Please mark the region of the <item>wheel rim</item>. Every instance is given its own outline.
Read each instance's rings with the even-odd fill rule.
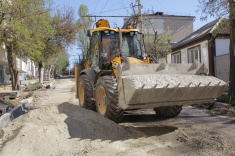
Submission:
[[[80,83],[79,88],[79,103],[82,107],[84,104],[84,87],[83,83]]]
[[[105,91],[103,87],[100,87],[98,90],[98,107],[100,114],[105,115],[107,107],[106,105],[105,98],[106,100],[106,95]]]

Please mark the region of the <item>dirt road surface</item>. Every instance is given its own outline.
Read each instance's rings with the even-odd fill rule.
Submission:
[[[26,114],[14,120],[6,127],[0,131],[0,156],[55,156],[92,155],[90,156],[105,155],[109,156],[112,155],[133,155],[137,156],[150,155],[156,155],[175,156],[182,155],[225,156],[235,156],[235,119],[230,117],[216,116],[210,116],[205,110],[189,106],[184,108],[180,115],[174,119],[162,120],[156,118],[152,110],[138,110],[126,112],[122,123],[117,124],[107,119],[102,117],[95,112],[83,109],[78,106],[78,100],[74,98],[73,86],[74,84],[73,79],[62,79],[56,81],[56,89],[47,90],[45,95],[40,98],[40,108],[31,110]]]

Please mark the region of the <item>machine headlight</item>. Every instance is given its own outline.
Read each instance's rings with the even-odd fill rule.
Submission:
[[[104,33],[108,34],[109,32],[109,30],[105,30]]]

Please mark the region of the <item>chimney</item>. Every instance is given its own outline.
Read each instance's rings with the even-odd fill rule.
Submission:
[[[156,12],[155,15],[163,15],[163,12]]]

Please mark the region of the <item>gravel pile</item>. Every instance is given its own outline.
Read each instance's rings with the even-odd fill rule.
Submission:
[[[166,86],[169,88],[175,88],[176,86],[181,87],[189,87],[187,86],[194,87],[199,85],[202,86],[214,86],[221,85],[219,86],[226,85],[226,83],[214,77],[210,76],[190,75],[170,74],[144,74],[142,75],[138,75],[126,76],[125,79],[126,79],[131,82],[132,82],[135,88],[138,89],[144,86],[145,89],[152,88],[165,88]]]

